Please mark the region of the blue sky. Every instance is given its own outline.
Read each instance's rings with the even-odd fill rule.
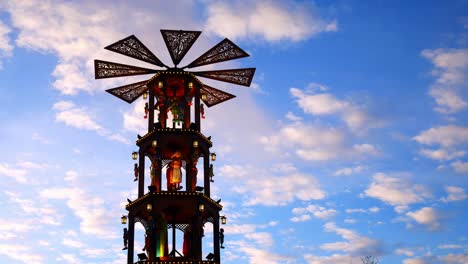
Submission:
[[[381,263],[425,264],[430,263],[468,263],[467,203],[468,171],[468,12],[468,1],[209,1],[138,1],[138,5],[125,1],[5,1],[0,2],[0,141],[2,149],[0,157],[0,263],[125,263],[126,254],[122,249],[120,216],[125,213],[126,198],[135,199],[138,189],[133,180],[130,153],[135,149],[136,134],[145,130],[144,101],[140,99],[130,105],[108,94],[104,90],[152,76],[94,80],[93,59],[101,59],[146,67],[150,65],[104,50],[105,46],[133,34],[167,64],[171,61],[158,30],[163,29],[201,30],[202,35],[181,63],[185,65],[227,36],[250,54],[249,58],[203,67],[209,69],[257,67],[251,89],[203,79],[208,84],[236,95],[235,99],[207,109],[202,125],[203,134],[212,136],[216,158],[213,197],[222,198],[223,212],[228,217],[223,263],[358,263],[361,255],[379,256]],[[137,250],[144,244],[141,227],[137,232]],[[204,253],[209,254],[211,233],[206,233]]]

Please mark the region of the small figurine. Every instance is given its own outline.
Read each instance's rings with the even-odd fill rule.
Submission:
[[[134,182],[137,181],[138,181],[139,169],[138,165],[136,162],[134,165],[134,175],[135,177]]]
[[[202,119],[205,119],[204,112],[204,106],[202,103],[200,106],[200,112]]]
[[[145,118],[146,120],[148,115],[149,109],[148,104],[146,101],[144,109],[145,113],[144,119]]]
[[[124,228],[123,231],[123,236],[124,248],[121,250],[126,250],[128,249],[127,244],[128,246],[128,232],[127,228]]]
[[[181,168],[182,162],[181,160],[182,156],[180,152],[176,151],[171,157],[171,162],[167,165],[167,169],[166,174],[167,180],[168,190],[178,190],[182,189],[182,185],[181,187],[180,184],[182,180],[182,175]]]
[[[213,178],[215,175],[214,176],[214,171],[213,164],[210,164],[209,169],[209,173],[210,181],[213,182],[214,182]]]
[[[220,228],[219,238],[220,244],[222,249],[224,249],[223,242],[224,244],[224,229],[222,228]]]
[[[149,256],[150,252],[150,245],[149,247],[150,242],[150,238],[148,234],[148,232],[146,232],[145,235],[145,244],[143,249],[142,247],[142,251],[147,251],[147,255]]]

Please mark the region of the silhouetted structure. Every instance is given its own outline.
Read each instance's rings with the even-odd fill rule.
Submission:
[[[224,241],[224,234],[219,232],[221,205],[210,198],[210,184],[213,180],[214,172],[210,159],[215,160],[217,154],[209,152],[212,146],[211,137],[205,137],[200,130],[200,118],[206,118],[202,102],[208,107],[227,101],[235,96],[202,83],[196,76],[247,86],[251,83],[256,68],[191,72],[184,69],[250,56],[229,40],[225,39],[186,66],[179,68],[177,66],[201,33],[200,31],[190,31],[160,30],[175,66],[170,68],[162,62],[142,43],[133,35],[108,46],[107,49],[166,69],[161,70],[144,68],[99,60],[95,60],[95,79],[147,74],[155,74],[147,80],[106,90],[126,102],[131,103],[141,96],[147,101],[142,112],[142,118],[148,119],[148,131],[146,135],[138,137],[136,144],[140,149],[131,156],[139,163],[134,165],[134,179],[138,181],[138,199],[127,204],[128,216],[122,216],[122,224],[128,224],[128,264],[134,264],[134,233],[136,222],[141,223],[145,227],[144,253],[138,254],[140,264],[155,263],[220,263],[220,248]],[[214,252],[209,254],[210,260],[202,260],[202,239],[204,232],[204,225],[207,221],[213,223],[213,242]],[[176,228],[184,232],[182,254],[176,248]],[[201,157],[203,168],[203,186],[197,186],[198,166]],[[150,180],[149,191],[145,193],[145,168],[150,165]],[[172,249],[169,253],[168,236],[172,236]],[[162,173],[167,174],[164,187]],[[171,112],[172,124],[169,124],[169,114]],[[223,224],[227,219],[222,215]]]

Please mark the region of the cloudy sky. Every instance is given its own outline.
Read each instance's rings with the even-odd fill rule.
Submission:
[[[468,2],[464,0],[442,1],[226,1],[136,1],[43,1],[2,0],[0,4],[0,144],[0,263],[125,263],[126,253],[122,248],[120,216],[125,213],[126,198],[135,199],[137,187],[133,180],[130,153],[135,149],[136,135],[145,129],[142,98],[130,105],[106,93],[105,89],[152,77],[146,76],[94,81],[93,60],[100,59],[147,67],[153,67],[102,48],[133,33],[167,65],[171,62],[159,29],[199,30],[204,32],[180,64],[187,64],[227,36],[250,54],[249,58],[204,67],[210,69],[256,66],[257,72],[250,88],[202,80],[235,95],[235,99],[208,109],[202,127],[204,134],[212,136],[217,156],[213,197],[221,199],[227,219],[225,245],[222,255],[223,263],[358,263],[361,255],[379,256],[381,263],[425,264],[430,263],[468,263],[467,189],[468,185]],[[204,255],[212,251],[211,232],[206,232]],[[136,252],[143,246],[143,232],[140,227],[137,231]]]

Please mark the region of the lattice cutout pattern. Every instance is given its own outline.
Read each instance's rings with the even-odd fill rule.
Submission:
[[[255,72],[255,68],[245,68],[243,69],[235,69],[225,70],[211,71],[195,72],[191,72],[195,75],[198,76],[212,79],[241,85],[246,86],[250,86],[253,76]]]
[[[142,42],[133,35],[128,37],[106,47],[104,48],[127,56],[137,59],[153,64],[158,66],[165,67],[164,63],[161,62]]]
[[[188,31],[166,30],[161,30],[162,35],[172,59],[173,63],[177,66],[186,54],[201,33],[200,31]]]
[[[145,93],[148,89],[146,85],[147,81],[141,81],[143,82],[139,82],[114,88],[105,91],[123,100],[128,103],[132,103],[134,101],[144,93]]]
[[[236,45],[233,42],[226,38],[188,65],[187,67],[190,68],[226,61],[249,56],[248,54]]]
[[[201,89],[201,93],[207,95],[205,100],[202,101],[209,107],[224,102],[233,98],[235,98],[235,95],[230,94],[212,87],[205,85],[203,85]]]
[[[111,62],[98,60],[95,60],[95,78],[97,79],[117,77],[128,76],[147,74],[154,73],[159,72],[156,70],[145,68],[128,65]]]

